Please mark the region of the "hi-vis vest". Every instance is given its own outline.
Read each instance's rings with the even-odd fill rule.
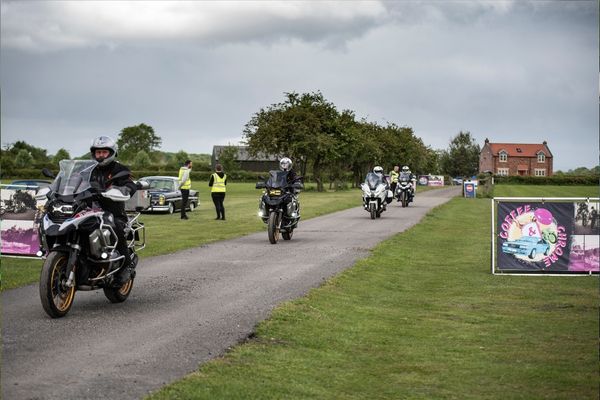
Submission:
[[[213,176],[213,184],[211,192],[214,193],[225,193],[226,191],[226,187],[225,182],[226,178],[226,174],[223,175],[223,178],[219,177],[218,173],[214,173]]]
[[[391,182],[394,183],[394,182],[398,182],[399,174],[399,173],[395,171],[391,171],[390,174],[391,178]]]
[[[189,169],[185,167],[181,167],[179,171],[179,176],[178,178],[181,183],[181,181],[185,173],[188,172],[188,176],[186,181],[181,184],[180,189],[188,190],[191,189],[191,180],[189,176]]]

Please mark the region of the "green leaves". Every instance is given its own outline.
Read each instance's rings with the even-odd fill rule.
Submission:
[[[422,140],[414,135],[412,128],[389,124],[384,127],[366,120],[356,121],[354,112],[350,110],[338,111],[333,103],[326,100],[320,92],[299,94],[286,92],[284,101],[259,110],[245,126],[244,136],[252,154],[260,152],[290,156],[295,163],[300,165],[300,174],[305,175],[309,165],[312,170],[319,191],[323,191],[322,176],[326,173],[335,180],[346,172],[353,171],[355,183],[362,180],[367,171],[377,164],[391,169],[394,163],[409,165],[416,171],[433,164],[430,159],[435,153],[423,144]]]
[[[139,151],[145,151],[147,154],[160,147],[162,140],[160,137],[155,134],[154,129],[150,126],[143,123],[136,126],[127,127],[122,130],[117,141],[119,148],[119,157],[124,160],[132,160],[137,155]]]
[[[460,176],[471,176],[477,174],[479,167],[479,161],[480,147],[468,131],[460,131],[451,141],[448,150],[442,153],[441,160],[442,168],[445,173],[453,177]]]

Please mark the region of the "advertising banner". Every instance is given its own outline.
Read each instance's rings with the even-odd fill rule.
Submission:
[[[440,175],[439,176],[433,175],[420,175],[417,180],[418,185],[425,186],[444,186],[444,176]]]
[[[2,255],[22,256],[30,256],[34,257],[40,248],[40,242],[38,234],[38,228],[40,220],[42,214],[38,207],[35,197],[36,190],[27,189],[26,187],[18,188],[13,185],[0,185],[0,234],[1,248],[0,250]]]
[[[496,250],[494,272],[537,273],[598,273],[600,269],[599,256],[598,201],[575,202],[571,201],[546,201],[542,202],[530,201],[496,201],[496,224],[494,234]]]

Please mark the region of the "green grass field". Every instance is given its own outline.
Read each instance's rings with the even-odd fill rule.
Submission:
[[[550,277],[494,276],[490,275],[489,199],[465,199],[457,198],[431,212],[415,227],[386,241],[375,248],[370,256],[300,299],[285,303],[276,309],[270,318],[257,326],[256,335],[220,358],[203,365],[198,372],[149,396],[151,400],[168,399],[597,399],[599,390],[598,367],[598,277]],[[495,196],[566,196],[595,196],[598,188],[497,186]]]

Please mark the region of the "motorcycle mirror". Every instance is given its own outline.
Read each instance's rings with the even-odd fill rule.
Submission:
[[[47,177],[51,178],[55,178],[55,175],[47,168],[43,168],[42,170],[42,174]]]
[[[264,189],[266,186],[264,182],[260,182],[258,183],[257,183],[255,188],[258,189]]]
[[[259,174],[258,179],[265,181],[263,180],[266,180],[264,176],[260,175]]]
[[[145,190],[149,188],[150,186],[150,184],[146,181],[136,181],[135,183],[138,190]]]

